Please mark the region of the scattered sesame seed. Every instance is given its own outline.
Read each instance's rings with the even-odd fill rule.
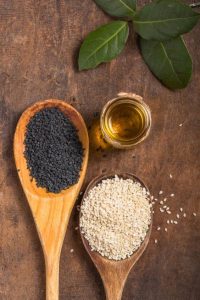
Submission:
[[[152,205],[155,205],[155,202],[153,200]]]
[[[174,224],[178,224],[178,223],[175,219]]]
[[[166,209],[168,207],[165,205],[164,204],[163,209]]]
[[[74,249],[70,249],[70,253],[73,253],[74,251]]]
[[[167,212],[170,208],[169,205],[166,209]]]
[[[197,217],[195,216],[198,215],[194,212],[193,211],[193,216]]]
[[[166,212],[169,214],[171,214],[171,211],[167,210]]]
[[[154,215],[154,210],[152,212]]]
[[[171,220],[171,224],[175,223],[173,222],[175,221]]]
[[[173,177],[171,173],[169,176],[172,180]]]
[[[163,212],[165,211],[161,208],[160,207],[160,212],[164,213]]]
[[[180,218],[179,214],[176,215],[178,219]]]
[[[160,204],[163,205],[163,201],[160,201]]]
[[[184,212],[183,217],[186,217],[186,213],[185,214]]]
[[[158,201],[158,199],[156,198],[153,200]]]
[[[154,244],[157,244],[158,240],[156,238],[154,242],[156,243]]]
[[[163,191],[161,189],[159,192],[159,195],[163,194]]]
[[[182,127],[183,124],[181,123],[180,122],[179,127]]]
[[[171,197],[175,197],[174,196],[173,192],[172,194],[170,194]]]
[[[167,200],[167,198],[163,198],[165,199],[162,201],[166,202]]]
[[[151,200],[155,199],[154,198],[153,194],[151,197]]]
[[[159,231],[161,229],[158,225],[157,230]]]
[[[167,224],[171,223],[170,222],[170,220],[167,220]]]
[[[167,228],[165,228],[166,233],[167,232]]]
[[[180,209],[180,212],[184,211],[183,210],[182,206]]]
[[[74,230],[78,230],[78,226],[74,228],[76,229]]]

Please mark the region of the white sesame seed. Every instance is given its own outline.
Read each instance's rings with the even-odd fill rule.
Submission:
[[[158,240],[156,238],[154,242],[156,243],[154,244],[157,244]]]
[[[157,230],[159,231],[161,229],[158,225]]]
[[[154,210],[152,212],[154,215]]]
[[[155,202],[153,200],[152,205],[155,205]]]
[[[180,209],[180,212],[184,211],[183,210],[182,206]]]
[[[194,212],[193,211],[193,216],[197,217],[195,216],[198,215]]]
[[[105,179],[91,189],[83,200],[81,207],[80,227],[91,248],[109,259],[118,260],[124,259],[128,257],[139,248],[145,237],[151,222],[151,209],[148,196],[146,191],[139,182],[136,182],[130,179],[123,179],[116,176],[113,178]]]
[[[158,199],[156,198],[153,200],[158,201]]]
[[[74,251],[74,249],[70,249],[70,253],[73,253]]]
[[[151,197],[151,200],[155,199],[154,198],[153,194]]]
[[[169,178],[173,178],[172,174],[168,175],[171,177]]]
[[[164,204],[163,209],[166,209],[168,207],[165,205]]]
[[[161,189],[159,192],[159,195],[163,194],[163,191]]]
[[[166,207],[167,212],[170,208],[169,205],[168,207]]]
[[[162,201],[166,202],[167,200],[167,198],[163,198],[165,199]]]
[[[183,217],[186,217],[186,213],[185,214],[184,212]]]
[[[160,207],[160,212],[164,213],[163,212],[165,211],[161,208]]]
[[[178,224],[178,223],[175,219],[174,224]]]
[[[175,221],[171,220],[171,224],[175,223],[173,222]]]
[[[74,228],[76,229],[74,230],[78,230],[78,226]]]
[[[167,228],[165,228],[166,233],[167,232]]]
[[[166,212],[169,214],[171,214],[171,211],[167,210]]]
[[[170,194],[171,197],[175,197],[174,196],[173,192],[172,194]]]
[[[160,201],[160,204],[163,205],[163,201]]]
[[[179,127],[182,127],[183,124],[181,123],[180,122]]]
[[[170,220],[167,220],[167,224],[171,223],[170,222]]]
[[[180,218],[179,214],[176,215],[178,219]]]

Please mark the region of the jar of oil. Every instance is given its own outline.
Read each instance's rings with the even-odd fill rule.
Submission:
[[[151,124],[151,113],[149,108],[139,95],[132,94],[122,94],[118,94],[121,96],[109,101],[104,107],[101,114],[100,123],[102,132],[104,139],[114,147],[123,149],[130,148],[144,140],[148,135],[150,130]]]

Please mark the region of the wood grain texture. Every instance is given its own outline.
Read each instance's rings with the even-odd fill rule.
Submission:
[[[124,50],[118,58],[91,71],[77,72],[77,54],[82,40],[94,28],[112,19],[101,11],[92,0],[41,0],[14,0],[0,0],[0,167],[0,300],[45,300],[45,270],[42,251],[32,216],[15,169],[12,147],[15,128],[21,113],[29,106],[39,100],[52,98],[65,100],[79,110],[89,126],[94,118],[94,112],[99,112],[104,104],[121,92],[133,92],[142,96],[151,109],[152,115],[152,127],[149,137],[142,143],[136,146],[134,150],[102,152],[91,149],[88,170],[84,188],[89,181],[103,172],[127,172],[134,173],[146,182],[151,192],[156,196],[162,188],[164,195],[175,194],[174,200],[169,202],[174,215],[182,206],[187,214],[187,218],[181,220],[177,226],[168,226],[168,233],[163,231],[167,218],[156,209],[155,210],[151,239],[146,250],[131,272],[125,286],[122,300],[200,300],[200,218],[191,216],[193,211],[200,213],[199,188],[200,146],[200,110],[199,106],[200,84],[200,28],[199,24],[191,33],[186,35],[186,42],[194,61],[192,81],[186,89],[174,92],[170,91],[161,85],[148,69],[139,52],[136,35],[131,36]],[[83,246],[79,234],[75,229],[78,225],[78,211],[74,209],[71,216],[61,255],[60,270],[60,300],[102,300],[105,296],[101,280]],[[162,227],[161,233],[156,230],[157,225]],[[153,243],[157,237],[158,244]],[[173,179],[168,178],[171,172]],[[75,249],[72,254],[69,249]],[[179,127],[180,122],[183,126]]]
[[[16,166],[22,186],[31,210],[41,243],[43,249],[46,269],[46,300],[59,300],[59,267],[60,255],[67,227],[72,210],[84,180],[87,168],[89,149],[89,140],[86,126],[80,114],[71,106],[62,101],[51,99],[44,101],[38,102],[24,111],[17,125],[14,137],[14,154]],[[40,110],[48,107],[58,107],[71,121],[78,131],[79,138],[84,148],[84,156],[79,180],[76,184],[65,190],[64,190],[57,194],[47,192],[45,189],[37,187],[36,181],[31,179],[27,165],[26,160],[24,156],[25,146],[24,142],[27,125],[32,117]]]
[[[102,279],[106,295],[106,300],[121,300],[122,295],[125,284],[129,274],[131,270],[139,259],[143,253],[147,246],[150,238],[152,227],[153,215],[151,210],[151,222],[147,233],[144,240],[140,246],[129,258],[122,260],[118,261],[110,260],[105,257],[101,256],[97,251],[91,251],[91,248],[88,242],[82,233],[80,228],[80,234],[85,248],[97,269]],[[99,176],[90,182],[90,183],[87,187],[83,197],[82,202],[88,196],[88,192],[95,186],[101,182],[106,179],[115,177],[116,174],[108,174]],[[139,182],[149,193],[147,186],[138,177],[133,174],[125,173],[120,173],[122,174],[117,174],[119,178],[128,179]],[[81,212],[80,210],[79,219],[81,216]],[[149,196],[149,202],[152,202]]]

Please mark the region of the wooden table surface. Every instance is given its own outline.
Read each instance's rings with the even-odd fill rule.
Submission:
[[[200,158],[200,111],[199,107],[200,95],[200,25],[186,36],[187,45],[193,57],[194,65],[192,80],[188,87],[181,91],[172,92],[165,88],[150,72],[139,53],[136,35],[131,37],[122,54],[116,59],[93,70],[78,73],[77,64],[77,54],[82,40],[91,30],[111,19],[100,10],[92,0],[41,0],[30,0],[22,1],[0,0],[0,171],[0,300],[45,300],[45,279],[43,255],[31,214],[17,176],[13,159],[13,151],[12,147],[14,130],[18,119],[23,110],[38,100],[52,98],[62,99],[74,105],[82,114],[88,126],[105,103],[119,92],[133,92],[142,95],[151,108],[153,124],[149,138],[133,150],[101,152],[91,147],[90,160],[85,185],[94,177],[104,172],[131,172],[136,174],[146,182],[154,196],[161,190],[167,196],[174,192],[175,197],[168,201],[173,215],[160,214],[158,203],[155,209],[153,231],[147,250],[131,272],[123,293],[123,300],[200,300],[200,205],[199,180]],[[73,300],[92,300],[105,298],[101,280],[83,247],[78,233],[75,229],[78,223],[78,211],[74,209],[62,250],[60,269],[60,299]],[[177,225],[166,225],[167,219],[174,219],[180,207],[187,213],[186,219],[182,217]],[[157,231],[157,226],[161,226],[161,231]],[[163,231],[165,227],[169,228],[167,232]],[[196,218],[191,214],[197,212]],[[153,242],[158,238],[158,244]],[[75,249],[72,254],[69,249]],[[168,177],[172,174],[173,178]]]

